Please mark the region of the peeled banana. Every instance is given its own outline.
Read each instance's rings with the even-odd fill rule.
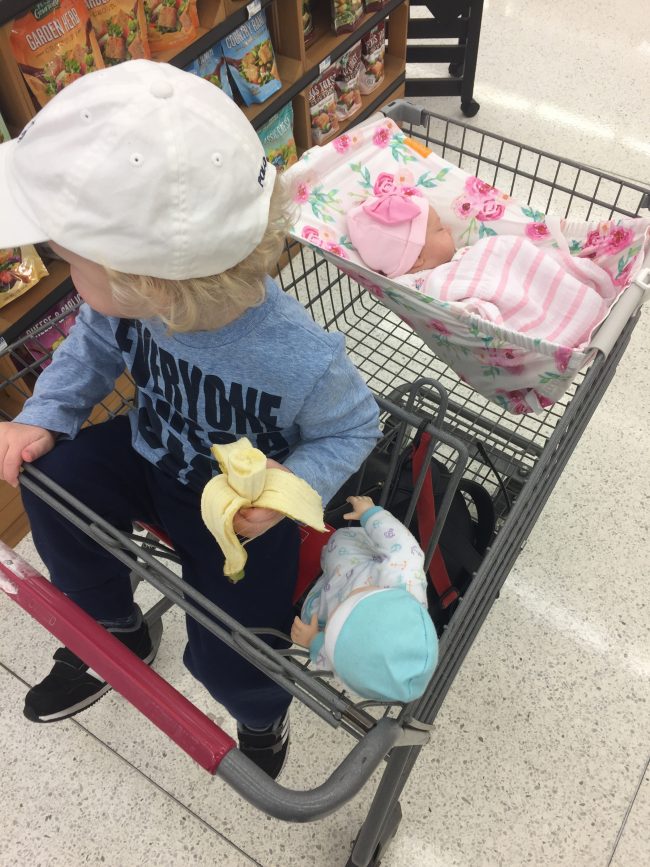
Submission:
[[[201,512],[203,520],[223,551],[225,559],[224,573],[233,582],[242,579],[247,555],[233,528],[234,517],[240,509],[250,507],[268,508],[282,513],[321,532],[325,532],[322,501],[317,492],[305,481],[292,473],[279,469],[266,467],[266,457],[263,452],[253,447],[247,438],[242,438],[230,444],[212,446],[212,452],[219,464],[221,474],[214,477],[206,484],[201,497]]]

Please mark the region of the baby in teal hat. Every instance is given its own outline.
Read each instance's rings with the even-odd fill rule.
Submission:
[[[321,560],[323,572],[305,600],[300,617],[295,618],[291,633],[293,642],[309,649],[311,659],[318,668],[334,671],[344,685],[363,698],[383,701],[410,702],[423,695],[437,662],[438,652],[437,636],[427,609],[426,584],[423,552],[413,535],[390,512],[374,504],[371,498],[360,496],[347,498],[353,510],[344,516],[346,520],[360,520],[360,528],[343,528],[336,531],[323,549]]]

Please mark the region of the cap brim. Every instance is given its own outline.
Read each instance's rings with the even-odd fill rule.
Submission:
[[[10,183],[10,179],[12,156],[17,144],[16,139],[0,145],[0,248],[9,248],[47,241],[49,240],[48,235],[28,213],[27,204],[15,195],[16,185]]]

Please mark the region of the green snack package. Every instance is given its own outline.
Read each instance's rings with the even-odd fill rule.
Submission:
[[[274,51],[267,25],[264,11],[261,11],[224,38],[221,43],[221,48],[234,81],[246,105],[264,102],[274,93],[282,87],[278,72]]]
[[[293,109],[291,103],[287,103],[283,108],[258,130],[258,135],[264,147],[266,157],[276,168],[280,172],[297,162],[297,152],[293,132]]]

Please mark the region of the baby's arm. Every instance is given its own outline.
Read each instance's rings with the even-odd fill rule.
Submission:
[[[424,563],[424,554],[417,541],[408,529],[389,512],[381,507],[376,506],[367,511],[361,516],[360,523],[378,553],[387,556],[393,557],[405,563],[404,571],[416,570],[422,571]]]
[[[291,638],[294,643],[306,648],[309,648],[312,642],[319,632],[317,613],[314,613],[311,618],[310,624],[305,624],[300,617],[296,616],[291,629]]]
[[[301,441],[284,463],[286,467],[307,481],[321,496],[325,505],[345,481],[355,472],[373,448],[380,435],[378,424],[378,407],[369,389],[352,363],[345,354],[344,342],[341,336],[331,362],[313,390],[307,397],[296,419],[300,429]]]
[[[324,631],[319,628],[317,615],[315,612],[312,617],[309,625],[305,624],[299,617],[295,617],[291,630],[291,638],[294,643],[309,649],[310,657],[311,661],[315,663],[318,668],[330,669],[331,666],[325,654],[324,647]]]

